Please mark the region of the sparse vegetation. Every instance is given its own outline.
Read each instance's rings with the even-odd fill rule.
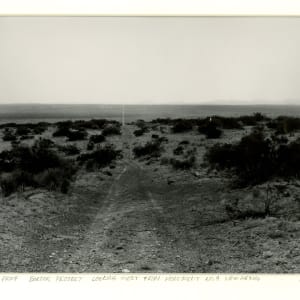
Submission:
[[[194,122],[190,120],[184,119],[177,119],[172,127],[172,132],[175,133],[180,133],[190,131],[193,129]]]
[[[206,158],[212,167],[220,169],[225,169],[230,170],[236,174],[238,178],[239,184],[246,185],[253,185],[264,182],[275,177],[299,177],[300,163],[299,153],[300,149],[300,140],[298,140],[288,143],[286,139],[279,138],[274,135],[270,137],[266,137],[263,131],[253,131],[252,133],[242,138],[241,141],[235,144],[216,144],[206,153]]]
[[[68,145],[62,146],[61,145],[60,150],[63,152],[67,155],[69,156],[76,155],[80,153],[80,151],[76,145],[74,144],[70,144]]]
[[[215,139],[220,138],[222,134],[222,130],[218,128],[215,122],[211,122],[209,121],[202,125],[199,125],[198,129],[199,133],[203,134],[209,139]]]
[[[89,139],[89,142],[91,142],[95,144],[97,143],[101,143],[105,141],[105,136],[101,134],[96,134],[98,135],[91,135]]]
[[[43,177],[43,174],[51,172],[55,169],[55,172],[57,180],[61,179],[60,184],[56,184],[57,189],[61,188],[64,180],[71,180],[76,171],[76,167],[70,161],[62,159],[55,151],[49,148],[43,140],[39,140],[32,147],[26,146],[17,146],[12,149],[13,150],[0,152],[0,165],[1,171],[7,173],[2,173],[0,182],[3,193],[7,196],[11,193],[16,191],[20,188],[23,189],[27,186],[34,187],[40,187],[53,188],[52,180],[50,183],[50,177],[48,176]],[[57,175],[58,172],[60,176]],[[64,184],[65,189],[66,184]]]
[[[152,141],[148,141],[145,145],[139,145],[133,148],[133,150],[135,157],[141,157],[146,156],[155,157],[159,157],[161,154],[163,147],[162,149],[161,141],[157,140],[150,140]]]
[[[121,156],[121,152],[120,150],[116,150],[114,146],[112,145],[106,145],[104,146],[98,146],[98,148],[92,152],[90,153],[81,154],[77,159],[81,164],[85,163],[87,168],[87,169],[92,170],[92,169],[101,168],[105,167],[109,165],[119,157]]]
[[[6,128],[4,131],[3,138],[2,137],[3,141],[16,141],[17,139],[17,137],[11,129]]]
[[[189,157],[181,159],[176,158],[172,158],[171,157],[170,162],[174,169],[178,169],[185,170],[191,169],[195,164],[196,160],[196,157],[194,155],[190,155]]]
[[[108,125],[103,129],[102,134],[104,136],[116,135],[120,135],[121,133],[121,127],[117,124],[113,124],[115,125],[109,124],[111,125]]]

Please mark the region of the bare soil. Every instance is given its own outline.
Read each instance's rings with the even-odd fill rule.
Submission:
[[[228,183],[230,179],[200,167],[190,171],[175,171],[169,166],[161,165],[158,159],[150,163],[132,158],[132,148],[134,144],[149,139],[149,134],[138,139],[132,135],[133,127],[128,126],[123,130],[122,138],[116,137],[114,141],[123,147],[124,158],[117,162],[115,169],[105,169],[98,172],[80,171],[69,194],[65,195],[59,193],[42,190],[32,190],[0,198],[0,272],[178,272],[205,272],[300,273],[300,204],[298,196],[300,189],[298,181],[286,183],[273,183],[287,186],[277,202],[275,192],[272,209],[273,215],[263,218],[231,219],[226,211],[225,204],[238,197],[240,202],[241,209],[259,209],[263,202],[265,186],[257,187],[258,192],[250,189],[232,190]],[[167,149],[173,149],[180,140],[187,138],[186,134],[170,135]],[[203,152],[207,146],[207,142],[196,135],[187,137]],[[235,132],[224,138],[236,137],[239,133]]]

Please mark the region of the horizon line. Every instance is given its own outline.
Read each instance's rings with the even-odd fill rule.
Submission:
[[[104,105],[117,106],[121,105],[136,106],[164,106],[162,105],[179,106],[300,106],[300,102],[299,104],[293,103],[280,104],[272,103],[267,103],[263,104],[255,103],[251,104],[247,103],[234,104],[212,103],[182,103],[184,104],[178,103],[152,103],[154,104],[148,103],[144,104],[138,103],[111,103],[113,104],[107,103],[95,103],[91,102],[85,103],[69,103],[55,102],[51,103],[33,102],[14,102],[12,103],[0,103],[0,105]]]

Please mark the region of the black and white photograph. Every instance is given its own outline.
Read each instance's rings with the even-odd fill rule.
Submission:
[[[0,273],[235,273],[290,274],[300,273],[300,17],[160,16],[0,16]]]

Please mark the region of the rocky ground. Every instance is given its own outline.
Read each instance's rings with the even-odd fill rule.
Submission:
[[[31,190],[0,198],[0,272],[201,272],[300,273],[300,182],[296,180],[288,182],[276,181],[258,186],[254,189],[232,189],[229,183],[231,178],[215,172],[209,172],[202,164],[201,158],[206,148],[215,140],[208,141],[196,134],[164,134],[168,139],[163,156],[168,157],[179,142],[187,138],[197,150],[197,164],[191,171],[173,170],[170,165],[161,165],[161,159],[151,161],[135,159],[131,154],[135,143],[142,143],[151,137],[152,131],[136,139],[132,133],[135,127],[127,125],[121,137],[114,137],[111,141],[123,148],[124,156],[113,169],[107,168],[97,172],[80,171],[68,195],[42,190]],[[267,217],[232,218],[226,208],[234,202],[241,212],[261,212],[267,199],[271,199],[271,214]],[[223,141],[232,141],[246,134],[247,130],[226,131]]]

